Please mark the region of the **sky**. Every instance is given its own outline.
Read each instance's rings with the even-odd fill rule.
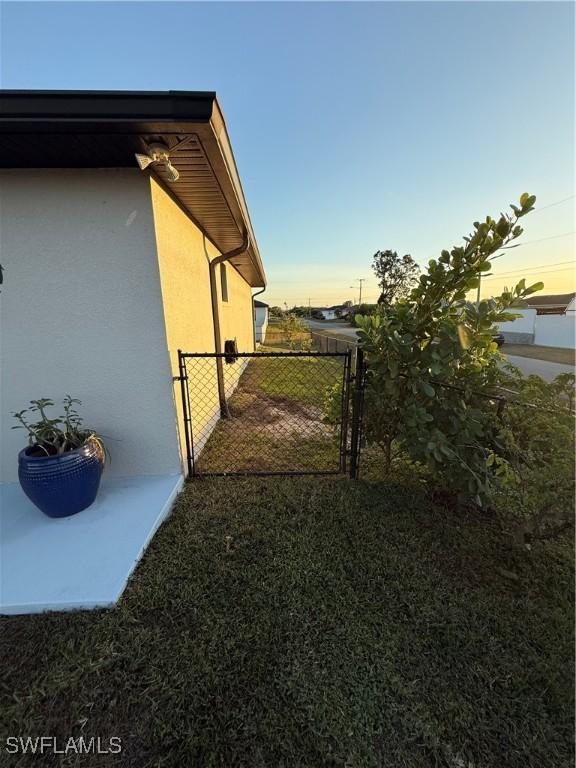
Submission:
[[[363,277],[363,300],[376,301],[379,290],[371,269],[372,255],[381,248],[410,254],[422,265],[470,232],[473,222],[489,214],[496,216],[525,191],[537,195],[536,211],[523,219],[522,244],[494,262],[493,273],[483,281],[482,294],[491,296],[525,276],[529,282],[544,280],[547,294],[576,290],[574,263],[574,4],[549,2],[429,2],[226,3],[170,2],[24,2],[0,3],[0,84],[3,89],[62,89],[215,90],[222,105],[269,285],[262,299],[273,305],[330,305],[358,297],[358,279]]]

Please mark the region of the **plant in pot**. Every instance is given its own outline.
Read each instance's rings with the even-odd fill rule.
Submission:
[[[49,419],[45,410],[54,406],[53,400],[46,398],[30,401],[30,407],[13,414],[19,424],[12,429],[24,429],[28,432],[29,445],[18,454],[20,484],[26,495],[42,512],[51,517],[64,517],[72,515],[90,506],[96,498],[107,454],[102,438],[95,432],[85,427],[75,405],[81,405],[81,401],[68,395],[63,400],[64,416]]]

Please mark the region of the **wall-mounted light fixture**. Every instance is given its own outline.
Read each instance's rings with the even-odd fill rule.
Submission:
[[[145,169],[149,166],[155,164],[163,165],[170,181],[177,181],[179,178],[179,173],[170,160],[168,147],[160,142],[148,145],[146,154],[135,153],[136,159],[141,170]]]

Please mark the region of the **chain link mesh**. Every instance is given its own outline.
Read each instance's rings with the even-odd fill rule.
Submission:
[[[291,353],[274,353],[265,352],[238,356],[234,358],[214,355],[182,355],[186,380],[194,474],[251,474],[329,473],[342,471],[342,446],[346,443],[347,404],[346,391],[349,356],[345,354]],[[219,387],[219,365],[225,397],[221,399]]]

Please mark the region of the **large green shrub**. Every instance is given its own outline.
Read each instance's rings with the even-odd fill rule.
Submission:
[[[499,455],[505,457],[507,471],[502,475],[493,500],[495,508],[506,520],[517,542],[524,545],[528,537],[539,538],[554,534],[571,523],[574,517],[574,415],[571,410],[574,398],[574,374],[563,374],[550,384],[533,375],[525,378],[518,371],[508,367],[505,376],[508,398],[507,404],[501,415],[497,437]]]
[[[393,443],[399,443],[412,459],[426,463],[443,486],[480,505],[488,504],[504,476],[513,471],[498,445],[498,400],[494,396],[500,377],[501,356],[493,339],[495,323],[515,319],[514,306],[527,296],[543,287],[541,283],[528,287],[521,281],[515,288],[495,298],[473,303],[467,300],[467,294],[478,287],[480,277],[491,270],[490,257],[523,232],[517,221],[533,209],[535,197],[524,193],[518,206],[511,205],[512,213],[474,223],[474,232],[464,239],[464,244],[442,252],[437,260],[433,259],[408,298],[389,306],[381,306],[375,314],[356,318],[360,341],[368,364],[364,421],[367,440],[382,446],[386,465],[389,469]]]

